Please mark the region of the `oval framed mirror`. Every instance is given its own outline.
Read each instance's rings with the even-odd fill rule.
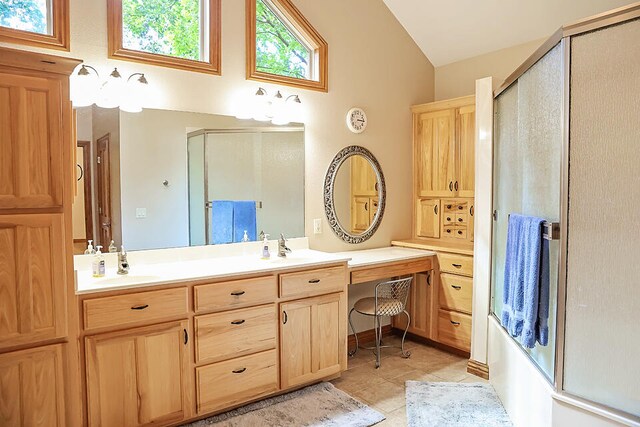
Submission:
[[[384,177],[379,163],[370,151],[363,147],[354,145],[343,148],[333,159],[326,174],[324,186],[324,200],[325,214],[334,233],[345,242],[353,244],[361,243],[369,239],[377,230],[381,222],[385,210],[386,188]]]

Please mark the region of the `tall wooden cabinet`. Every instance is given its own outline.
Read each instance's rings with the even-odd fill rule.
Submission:
[[[65,403],[79,400],[76,385],[78,379],[73,274],[71,243],[71,212],[74,168],[71,135],[71,108],[68,77],[80,61],[10,49],[0,48],[0,403],[0,426],[23,426],[38,425],[57,426],[78,425],[80,421],[79,405],[72,404],[65,407]]]
[[[350,166],[350,199],[351,233],[361,233],[366,231],[373,221],[378,209],[378,188],[377,177],[373,168],[367,159],[361,156],[357,155],[349,158]]]

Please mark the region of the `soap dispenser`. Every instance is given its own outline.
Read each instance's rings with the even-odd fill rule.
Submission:
[[[269,245],[268,240],[269,234],[263,234],[264,238],[263,239],[262,255],[262,259],[269,259],[270,257]]]
[[[96,253],[96,252],[92,244],[93,241],[92,240],[88,240],[88,246],[86,250],[84,252],[85,255],[92,255]]]
[[[97,248],[92,265],[93,277],[105,277],[105,261],[104,257],[101,252],[102,246],[98,245],[95,247]]]
[[[248,235],[247,230],[244,230],[244,235],[242,239],[242,242],[248,242],[250,241]]]

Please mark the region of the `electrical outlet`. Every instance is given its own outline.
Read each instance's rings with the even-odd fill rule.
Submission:
[[[321,219],[314,219],[314,224],[313,222],[314,228],[314,234],[322,234],[322,224]]]
[[[136,208],[136,218],[140,219],[145,218],[146,218],[147,214],[147,212],[146,208]]]

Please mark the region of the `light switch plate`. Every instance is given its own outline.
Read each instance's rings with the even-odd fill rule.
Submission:
[[[140,219],[141,218],[146,218],[147,214],[147,212],[146,208],[136,208],[136,218]]]
[[[314,234],[321,234],[322,232],[322,224],[321,219],[314,219],[314,224],[313,222],[314,228]]]

